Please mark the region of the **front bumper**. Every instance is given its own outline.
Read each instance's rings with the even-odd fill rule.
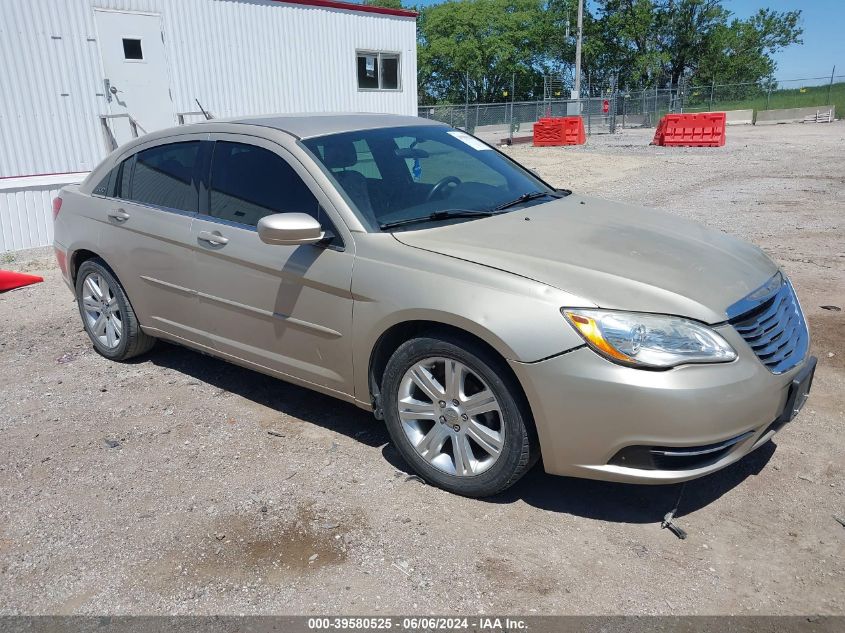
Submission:
[[[739,358],[729,363],[683,366],[664,371],[648,371],[615,365],[585,347],[537,363],[510,362],[527,395],[537,427],[545,470],[552,474],[635,483],[673,483],[701,477],[733,463],[769,440],[782,424],[778,423],[787,401],[794,377],[807,366],[810,356],[788,372],[776,376],[765,367],[731,326],[716,328],[736,350]]]

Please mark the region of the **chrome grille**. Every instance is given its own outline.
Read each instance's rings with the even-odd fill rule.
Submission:
[[[781,273],[777,273],[769,282],[732,306],[728,310],[729,321],[748,344],[763,364],[771,371],[776,374],[784,373],[799,364],[807,354],[809,343],[809,333],[798,300],[790,283]]]

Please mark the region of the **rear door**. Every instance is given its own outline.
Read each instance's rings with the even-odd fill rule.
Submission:
[[[245,135],[217,134],[214,139],[210,174],[201,198],[203,212],[193,221],[192,230],[196,253],[197,287],[203,328],[219,352],[332,391],[352,393],[351,323],[352,319],[351,278],[354,246],[346,227],[341,225],[327,198],[301,164],[286,149],[270,141]],[[263,244],[255,227],[262,216],[283,212],[303,212],[313,215],[336,237],[328,244],[292,246]]]
[[[104,205],[100,241],[102,252],[121,280],[143,326],[187,340],[203,343],[197,327],[197,299],[194,285],[191,223],[197,213],[200,166],[206,134],[168,137],[167,142],[157,141],[145,146],[123,160],[112,172],[111,199]]]

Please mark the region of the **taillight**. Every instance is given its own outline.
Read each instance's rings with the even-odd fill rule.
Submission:
[[[52,202],[52,212],[53,220],[55,221],[61,209],[62,205],[62,197],[55,197]]]

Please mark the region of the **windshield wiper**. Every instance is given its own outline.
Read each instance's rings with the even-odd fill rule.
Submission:
[[[545,192],[535,191],[533,192],[528,192],[511,201],[501,204],[494,208],[492,211],[500,211],[538,198],[547,197],[560,198],[567,194],[556,192]]]
[[[380,229],[384,230],[413,224],[457,218],[488,217],[495,214],[495,211],[482,211],[463,209],[452,209],[446,210],[436,211],[426,216],[409,218],[380,224]]]

